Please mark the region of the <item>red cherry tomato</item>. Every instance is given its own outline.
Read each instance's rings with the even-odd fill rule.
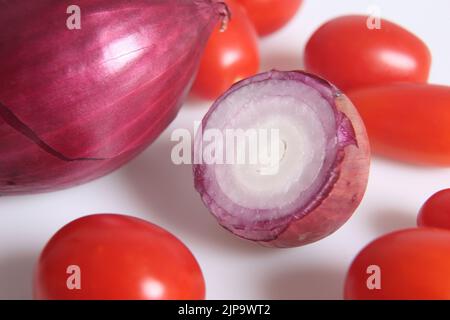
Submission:
[[[299,9],[303,1],[304,0],[238,0],[246,9],[248,15],[257,29],[259,35],[268,35],[280,29],[288,23],[295,15]]]
[[[220,31],[220,25],[218,25],[212,34],[208,42],[202,58],[198,74],[193,86],[192,92],[198,96],[207,99],[215,99],[227,90],[233,84],[241,80],[257,73],[259,69],[259,51],[257,35],[255,30],[241,6],[232,0],[226,1],[231,13],[231,20],[228,24],[227,29],[223,32]]]
[[[450,229],[450,189],[446,189],[436,193],[428,199],[422,207],[419,213],[417,222],[419,226],[424,227],[433,227],[446,229]]]
[[[426,45],[418,38],[410,32],[395,24],[386,20],[381,20],[380,29],[373,29],[369,18],[365,16],[344,16],[332,20],[324,24],[314,33],[307,44],[305,51],[305,66],[308,71],[318,74],[327,79],[344,91],[355,88],[394,82],[426,82],[428,78],[431,64],[431,55]]]
[[[176,238],[166,231],[148,222],[136,218],[120,215],[102,214],[83,217],[72,222],[62,228],[52,237],[41,254],[36,271],[34,285],[34,295],[36,299],[79,299],[83,300],[100,299],[205,299],[205,286],[201,270],[195,259],[187,248]]]
[[[371,145],[374,152],[387,157],[416,164],[435,165],[441,165],[446,166],[450,165],[450,87],[422,84],[396,84],[392,85],[377,86],[348,92],[349,97],[358,109],[363,119],[367,129]]]
[[[354,260],[348,272],[345,285],[345,291],[344,295],[346,299],[362,299],[366,300],[373,299],[387,300],[394,299],[450,299],[450,231],[431,228],[418,228],[399,231],[384,236],[374,241],[362,250]]]

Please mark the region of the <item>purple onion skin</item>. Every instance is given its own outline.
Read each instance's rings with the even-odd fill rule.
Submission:
[[[357,111],[349,99],[329,82],[315,75],[300,71],[281,72],[275,71],[260,74],[235,84],[232,88],[216,101],[203,120],[202,125],[204,129],[210,116],[231,93],[253,83],[274,80],[296,80],[316,89],[329,103],[335,115],[337,123],[337,130],[336,135],[339,142],[339,149],[326,181],[324,181],[320,190],[306,207],[300,209],[287,217],[276,220],[266,220],[250,227],[241,223],[233,224],[232,214],[221,209],[210,195],[203,176],[204,164],[194,165],[193,169],[196,189],[202,196],[202,200],[223,227],[242,238],[259,243],[264,246],[282,248],[296,247],[315,242],[330,235],[338,229],[348,220],[359,205],[363,197],[367,186],[370,164],[370,147],[365,127]],[[271,233],[270,237],[261,240],[258,234],[267,234],[268,229]]]
[[[152,142],[172,121],[189,90],[207,39],[222,15],[226,14],[226,7],[218,0],[80,0],[75,2],[81,9],[81,30],[70,30],[66,27],[67,9],[74,2],[63,0],[9,0],[0,2],[0,195],[31,193],[55,190],[83,183],[106,174],[130,160]]]

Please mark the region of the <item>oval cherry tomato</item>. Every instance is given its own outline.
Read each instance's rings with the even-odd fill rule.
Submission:
[[[308,71],[315,73],[327,79],[344,91],[354,88],[394,82],[426,82],[428,78],[431,64],[431,55],[426,45],[418,38],[410,32],[395,24],[386,20],[381,20],[380,29],[369,29],[368,24],[372,27],[370,19],[365,16],[344,16],[332,20],[324,24],[314,33],[307,44],[305,51],[305,66]]]
[[[248,15],[257,29],[258,34],[264,36],[272,33],[280,29],[288,23],[295,15],[299,9],[303,1],[304,0],[238,0],[246,9]]]
[[[450,229],[450,189],[446,189],[438,192],[431,196],[425,203],[422,207],[419,213],[418,218],[418,225],[422,227],[433,227],[446,229]]]
[[[397,84],[393,85],[378,86],[348,92],[349,97],[358,109],[363,119],[367,129],[372,149],[380,155],[416,164],[435,165],[441,165],[446,166],[450,165],[450,87],[424,84]]]
[[[255,30],[245,13],[243,8],[234,1],[228,0],[226,1],[231,13],[231,20],[228,24],[227,29],[223,32],[220,31],[220,26],[218,25],[212,34],[208,42],[202,57],[200,67],[192,91],[197,96],[208,99],[215,99],[227,90],[233,84],[241,80],[257,73],[259,69],[259,51],[257,35]]]
[[[379,299],[383,300],[392,299],[450,299],[450,231],[431,228],[418,228],[399,231],[384,236],[372,242],[360,252],[353,262],[348,272],[345,285],[345,291],[344,295],[346,299]]]
[[[34,282],[34,295],[36,299],[79,299],[83,300],[104,299],[204,299],[205,287],[202,273],[198,264],[188,249],[176,238],[165,230],[143,220],[122,215],[102,214],[87,216],[76,220],[66,225],[53,236],[44,249],[39,259]]]

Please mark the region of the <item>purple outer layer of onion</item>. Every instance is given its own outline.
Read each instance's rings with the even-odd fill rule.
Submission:
[[[104,175],[124,164],[155,140],[174,118],[189,91],[208,37],[221,18],[227,16],[227,8],[221,0],[166,0],[162,1],[142,0],[80,0],[75,2],[66,0],[12,0],[0,2],[0,195],[41,192],[70,187]],[[74,23],[77,13],[72,4],[79,6],[79,27]]]

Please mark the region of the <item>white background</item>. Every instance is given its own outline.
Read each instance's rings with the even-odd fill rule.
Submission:
[[[367,194],[362,204],[350,221],[333,235],[315,244],[293,249],[269,249],[241,240],[221,229],[205,208],[194,190],[190,166],[174,166],[169,156],[173,143],[168,139],[173,128],[192,128],[193,120],[200,120],[210,104],[191,100],[185,106],[174,123],[146,152],[120,170],[106,177],[76,188],[48,194],[0,198],[0,299],[31,298],[32,271],[40,251],[48,240],[60,227],[78,217],[93,213],[121,213],[133,215],[149,220],[171,231],[190,247],[203,269],[207,285],[207,297],[211,299],[313,299],[317,298],[340,299],[346,271],[353,258],[363,246],[378,236],[397,229],[414,226],[417,212],[423,202],[434,192],[450,186],[450,170],[415,167],[374,158]],[[303,48],[311,33],[324,21],[341,14],[366,13],[369,5],[378,5],[383,16],[411,30],[427,43],[433,54],[432,82],[450,85],[450,0],[417,1],[306,0],[304,6],[293,22],[280,32],[263,40],[261,44],[263,61],[262,69],[302,69]]]

